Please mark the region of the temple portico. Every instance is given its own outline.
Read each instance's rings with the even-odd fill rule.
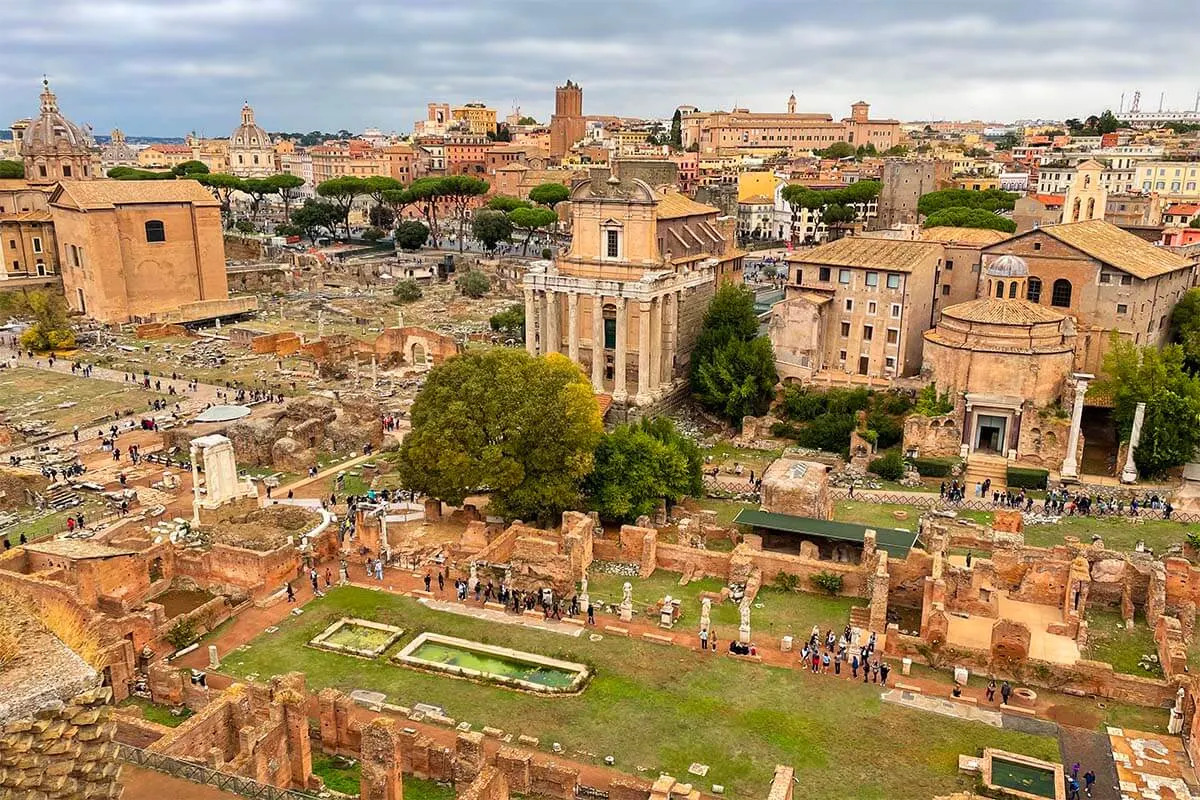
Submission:
[[[583,367],[597,393],[611,394],[615,402],[646,406],[662,398],[683,376],[676,359],[680,324],[680,310],[694,293],[712,287],[713,270],[703,263],[686,272],[648,271],[638,281],[620,281],[562,275],[552,262],[539,262],[531,267],[525,278],[526,346],[531,355],[561,352]]]

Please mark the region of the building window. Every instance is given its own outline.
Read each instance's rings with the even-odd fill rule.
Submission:
[[[841,337],[846,338],[850,335],[850,322],[841,322]]]
[[[1033,248],[1036,252],[1041,250],[1041,242],[1036,242],[1034,243],[1033,244]]]
[[[1123,286],[1127,286],[1132,285],[1132,275],[1122,275],[1120,279],[1120,284]]]
[[[1166,317],[1165,316],[1160,316],[1160,319],[1158,325],[1159,330],[1162,330],[1164,328],[1165,324]]]
[[[894,345],[898,344],[899,336],[899,330],[894,328],[888,328],[886,334],[886,343],[889,345]]]
[[[871,287],[878,287],[878,272],[866,272],[865,282],[866,286]]]
[[[164,223],[160,220],[148,220],[145,224],[145,229],[146,241],[150,243],[159,242],[165,242],[165,232]]]
[[[846,269],[840,269],[839,272],[839,276],[838,280],[840,284],[846,285],[850,285],[851,275],[850,270]]]
[[[1015,281],[1010,284],[1008,297],[1011,299],[1016,298],[1018,289],[1018,283]]]
[[[1056,307],[1069,308],[1071,304],[1072,288],[1071,283],[1065,279],[1057,279],[1052,286],[1052,290],[1051,305]]]
[[[868,309],[867,313],[870,315],[875,315],[877,312],[877,303],[871,300],[868,304]]]
[[[797,268],[795,276],[795,285],[801,285],[803,280],[803,273],[802,269]]]
[[[17,243],[15,239],[10,239],[10,249],[14,249],[14,251],[17,247]]]
[[[951,286],[948,284],[942,284],[942,296],[948,296],[951,292]]]
[[[32,237],[32,248],[34,253],[43,253],[42,242],[40,237]]]
[[[847,351],[841,350],[839,353],[839,358],[840,362],[844,363],[847,358]]]
[[[1042,289],[1042,283],[1040,279],[1035,277],[1029,277],[1026,292],[1026,299],[1037,304],[1040,300],[1040,296]]]
[[[863,337],[862,337],[864,341],[871,341],[873,338],[873,325],[864,325],[863,330]]]
[[[890,307],[890,316],[893,318],[899,318],[901,314],[901,305],[897,303],[893,303]]]
[[[72,177],[72,173],[71,166],[65,163],[62,168],[63,170],[63,175],[66,179]]]
[[[1112,276],[1108,273],[1102,272],[1099,278],[1099,284],[1110,284]]]
[[[606,231],[606,257],[615,259],[620,257],[620,248],[619,231],[610,229]]]
[[[886,285],[888,289],[900,289],[900,275],[896,273],[888,273],[886,281]]]
[[[885,363],[886,367],[890,370],[894,370],[896,365],[896,358],[892,356],[887,356],[885,359]]]
[[[616,348],[617,328],[616,309],[614,305],[604,306],[603,313],[604,348],[611,350]]]
[[[997,298],[1003,298],[1005,285],[1004,281],[997,281],[996,285],[995,296]]]
[[[819,270],[819,281],[828,282],[831,278],[831,272],[830,268],[826,267],[820,267]]]
[[[40,177],[47,177],[47,171],[45,165],[39,165],[38,168]]]
[[[1124,315],[1128,312],[1128,308],[1127,304],[1117,304],[1116,309],[1116,313],[1119,315]]]
[[[844,308],[846,312],[851,312],[853,309],[853,299],[847,297],[844,302]]]
[[[945,260],[945,268],[948,272],[953,270],[953,260]]]

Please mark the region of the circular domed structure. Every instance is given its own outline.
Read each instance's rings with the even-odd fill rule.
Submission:
[[[1029,273],[1027,263],[1020,256],[1005,254],[991,261],[987,268],[987,275],[995,277],[1028,277]]]
[[[59,110],[56,95],[49,89],[48,82],[44,78],[40,114],[27,125],[21,138],[20,153],[24,162],[26,179],[33,183],[54,183],[61,180],[91,179],[97,177],[95,166],[96,156],[95,143],[88,129],[69,120]]]
[[[241,124],[230,134],[229,151],[230,173],[243,177],[265,177],[275,173],[274,162],[274,151],[269,134],[255,122],[253,109],[246,103],[241,110]]]

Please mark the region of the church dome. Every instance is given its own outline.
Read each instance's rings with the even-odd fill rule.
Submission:
[[[989,263],[986,271],[989,276],[1011,278],[1028,277],[1029,273],[1028,266],[1024,259],[1016,255],[1006,254],[997,258]]]
[[[266,131],[255,122],[253,109],[247,103],[243,106],[241,114],[243,122],[231,133],[230,142],[231,147],[252,149],[270,147],[270,138]]]
[[[27,157],[43,155],[88,154],[94,146],[94,141],[87,127],[77,125],[63,116],[58,107],[56,95],[49,89],[48,81],[44,79],[41,97],[41,114],[31,121],[25,130],[21,143],[21,155]]]

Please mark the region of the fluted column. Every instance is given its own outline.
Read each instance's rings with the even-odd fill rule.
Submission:
[[[617,306],[616,323],[616,350],[614,368],[614,385],[613,398],[615,402],[624,403],[628,397],[627,390],[627,365],[628,327],[627,298],[619,297],[616,302]]]
[[[592,298],[592,324],[591,347],[592,354],[591,373],[592,384],[595,391],[604,392],[604,332],[603,297],[594,294]]]
[[[568,294],[568,329],[567,334],[569,358],[575,363],[579,363],[579,341],[578,318],[578,303],[579,297],[577,293],[572,292]]]
[[[642,301],[638,303],[639,319],[638,344],[638,389],[635,402],[638,406],[647,405],[651,402],[650,387],[651,355],[651,302]]]
[[[546,331],[543,346],[543,353],[560,352],[561,344],[561,337],[559,321],[559,306],[556,293],[548,289],[545,293],[545,305],[546,323],[544,327]]]
[[[537,316],[537,306],[534,291],[530,289],[524,290],[525,314],[525,346],[528,353],[533,356],[538,355],[538,350],[536,338],[537,328],[536,324]]]

